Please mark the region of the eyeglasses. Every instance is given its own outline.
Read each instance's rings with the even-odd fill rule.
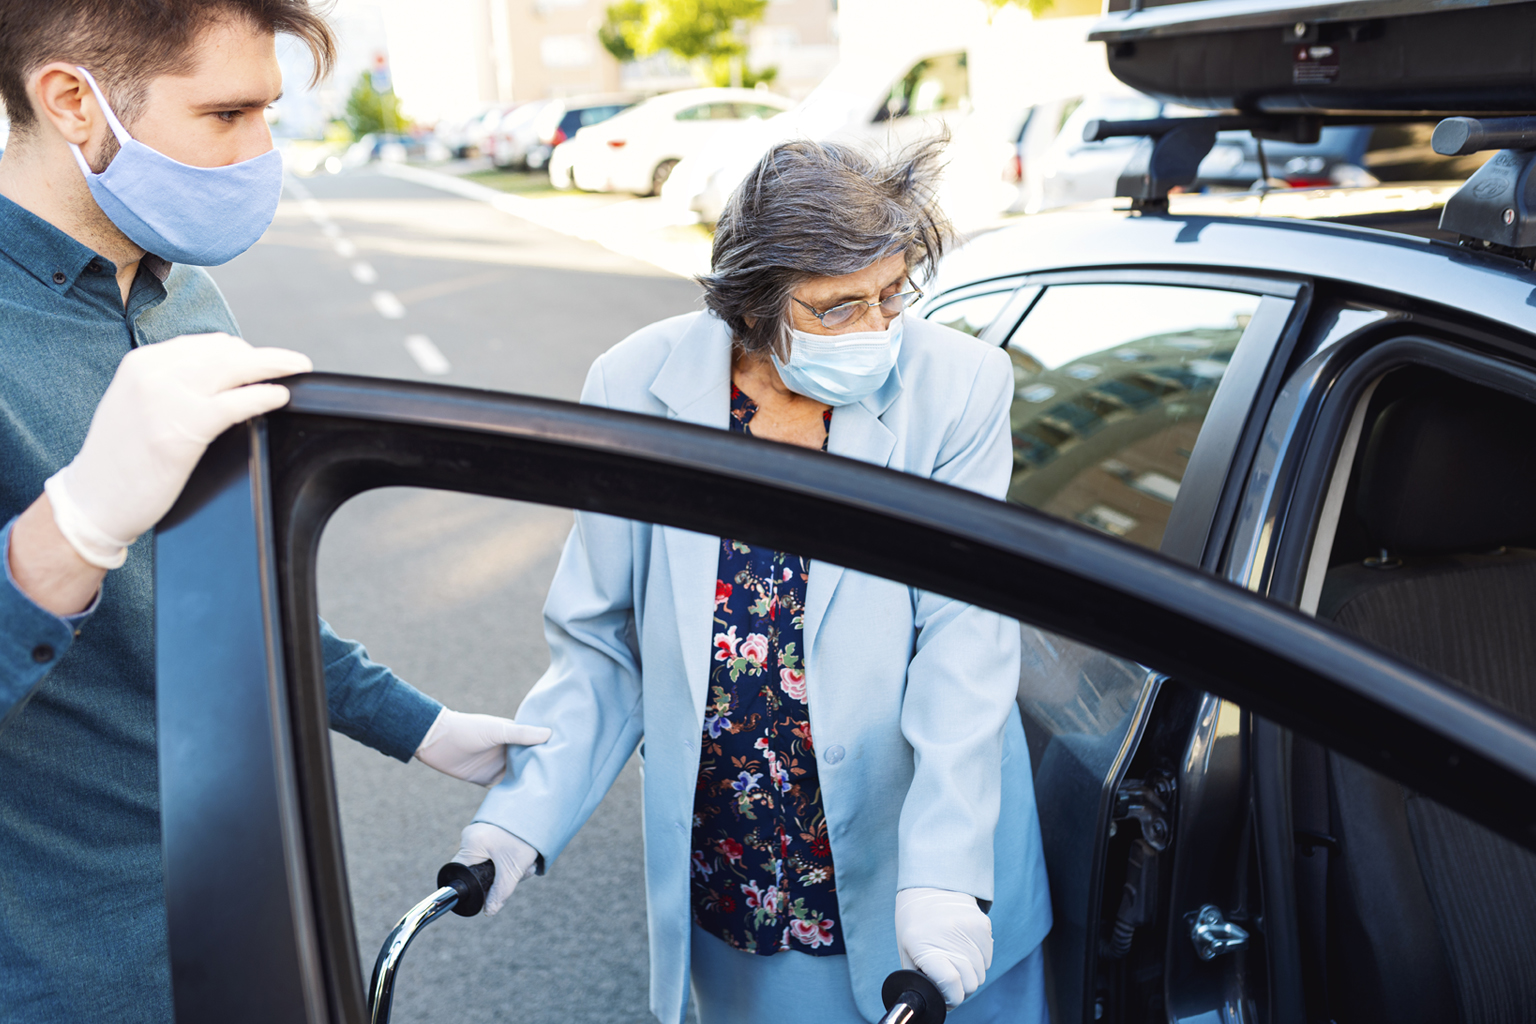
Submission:
[[[827,328],[835,328],[863,316],[868,307],[878,306],[885,315],[892,316],[899,314],[923,295],[920,289],[913,289],[897,293],[883,299],[874,301],[854,300],[840,304],[820,312],[810,305],[795,297],[796,302],[803,306]]]

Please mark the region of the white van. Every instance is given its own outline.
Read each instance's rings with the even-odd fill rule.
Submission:
[[[909,14],[897,39],[927,41],[931,48],[904,53],[877,35],[870,45],[854,46],[859,30],[848,22],[855,5],[844,4],[842,61],[810,95],[785,114],[720,133],[709,146],[676,166],[661,193],[679,216],[692,212],[707,224],[718,219],[730,195],[771,146],[791,138],[862,141],[893,150],[947,130],[951,138],[941,199],[949,215],[963,231],[988,226],[1017,201],[1019,190],[1012,175],[1021,127],[1034,107],[1113,86],[1102,45],[1086,42],[1092,18],[1033,19],[1015,8],[999,12],[991,21],[945,16],[951,5],[939,2]]]

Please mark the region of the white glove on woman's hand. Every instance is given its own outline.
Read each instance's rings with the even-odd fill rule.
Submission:
[[[937,987],[951,1010],[979,988],[992,961],[993,943],[989,919],[971,895],[934,888],[909,888],[898,891],[896,899],[895,926],[902,967],[920,971]]]
[[[519,882],[535,873],[538,857],[537,851],[515,835],[497,826],[483,822],[473,822],[462,831],[460,849],[453,859],[457,863],[472,865],[489,859],[495,863],[495,875],[491,890],[487,895],[484,912],[488,916],[494,916],[512,894]]]
[[[459,713],[443,707],[414,755],[430,767],[456,778],[485,786],[495,785],[506,775],[508,745],[537,745],[546,742],[552,734],[549,728],[522,725],[508,719],[488,715]]]
[[[309,357],[281,348],[254,348],[241,339],[222,333],[183,336],[128,352],[94,413],[85,443],[73,461],[44,484],[60,531],[85,561],[102,569],[118,568],[125,559],[127,547],[168,513],[209,443],[233,425],[283,406],[290,399],[287,387],[257,382],[313,370]]]

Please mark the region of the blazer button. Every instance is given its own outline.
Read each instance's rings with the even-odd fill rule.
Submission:
[[[832,765],[837,764],[843,760],[846,752],[843,746],[839,745],[832,745],[826,749],[823,756],[826,763]]]

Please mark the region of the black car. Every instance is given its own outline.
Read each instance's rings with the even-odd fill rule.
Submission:
[[[1134,210],[1044,215],[976,240],[945,263],[921,312],[1006,347],[1017,371],[1011,505],[872,466],[654,418],[484,391],[321,375],[294,380],[292,405],[217,441],[156,538],[159,727],[169,942],[179,1021],[366,1020],[331,770],[315,593],[317,544],[331,513],[352,496],[376,486],[432,487],[579,508],[772,545],[976,603],[1019,619],[1026,643],[1019,703],[1031,749],[1034,776],[1056,919],[1045,949],[1055,1021],[1492,1021],[1536,1018],[1536,631],[1536,287],[1520,214],[1498,240],[1458,230],[1458,198],[1483,198],[1475,179],[1448,205],[1443,239],[1411,208],[1396,233],[1320,218],[1238,217],[1166,203],[1167,184],[1198,155],[1172,168],[1155,158],[1129,178]],[[1115,15],[1112,64],[1164,46],[1181,5],[1188,25],[1291,46],[1284,34],[1408,48],[1422,34],[1452,39],[1460,18],[1534,9],[1514,2],[1395,18],[1401,4],[1252,4],[1274,22],[1201,23],[1234,5],[1212,0]],[[1295,131],[1289,108],[1255,121],[1260,131]],[[1379,9],[1354,41],[1341,18]]]

